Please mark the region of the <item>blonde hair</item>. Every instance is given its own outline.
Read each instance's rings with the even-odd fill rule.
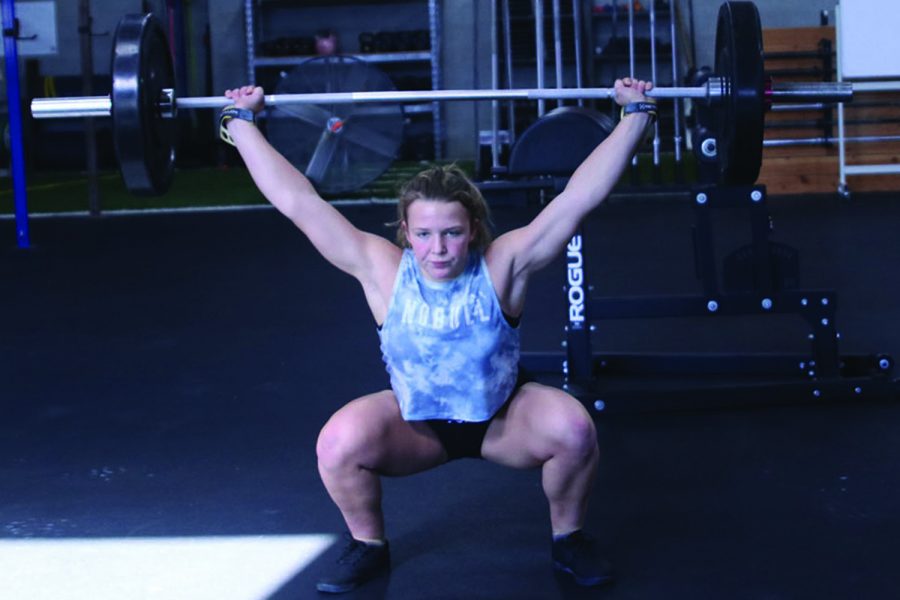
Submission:
[[[391,224],[398,227],[396,240],[399,246],[404,247],[409,245],[401,225],[407,220],[409,206],[416,200],[424,200],[446,202],[460,202],[466,210],[470,218],[470,225],[474,233],[470,246],[482,251],[490,244],[491,240],[489,207],[480,191],[460,168],[455,165],[432,166],[416,175],[400,188],[397,209],[397,220]]]

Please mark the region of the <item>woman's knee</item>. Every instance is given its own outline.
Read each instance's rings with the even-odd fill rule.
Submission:
[[[320,467],[331,470],[349,466],[354,467],[378,468],[389,452],[388,444],[389,434],[401,418],[397,404],[391,392],[380,392],[354,400],[336,412],[323,427],[318,437],[316,449]]]
[[[558,452],[563,452],[567,454],[586,458],[598,452],[596,427],[588,412],[578,400],[566,394],[565,399],[561,399],[554,416],[553,423],[553,436]]]
[[[364,464],[368,458],[366,454],[371,451],[371,445],[369,441],[372,437],[369,432],[371,424],[353,415],[347,415],[339,412],[330,419],[321,430],[317,440],[316,450],[319,465],[327,469],[335,469],[349,465],[358,466]]]

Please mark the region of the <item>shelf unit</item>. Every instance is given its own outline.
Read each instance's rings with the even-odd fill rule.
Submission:
[[[598,0],[580,0],[576,2],[561,2],[560,27],[562,70],[562,87],[575,87],[578,79],[577,66],[580,62],[583,87],[611,87],[616,79],[629,73],[628,22],[628,5],[599,4]],[[538,87],[536,79],[536,50],[534,4],[533,0],[509,0],[511,71],[515,87]],[[656,86],[673,86],[672,65],[671,0],[651,0],[655,3]],[[651,80],[650,15],[647,7],[634,11],[635,61],[635,76]],[[552,13],[548,2],[544,2],[543,19],[545,87],[555,87],[557,83],[554,71],[554,37]],[[527,103],[517,103],[514,130],[521,130],[537,116]],[[608,110],[611,116],[617,117],[618,110],[611,102],[603,100],[583,102],[600,110]],[[575,22],[580,23],[580,61],[575,56]],[[497,23],[497,38],[505,41],[502,21]],[[669,121],[668,111],[663,111],[665,120]],[[508,85],[507,77],[503,75],[503,85]],[[679,70],[684,61],[679,56]],[[506,75],[505,60],[501,70]],[[575,19],[574,10],[581,11]]]
[[[285,0],[245,0],[245,21],[248,81],[267,85],[276,80],[279,72],[317,56],[305,53],[273,56],[262,51],[263,44],[280,37],[293,36],[313,37],[318,30],[329,28],[336,31],[339,52],[378,66],[387,72],[400,90],[443,89],[441,62],[442,33],[441,0],[312,0],[299,4]],[[414,154],[413,158],[443,158],[444,122],[440,103],[406,104],[403,109],[408,116],[406,152]],[[428,48],[416,50],[363,52],[358,49],[359,34],[365,32],[402,31],[415,27],[428,33]],[[421,142],[415,142],[427,132],[430,142],[426,153]]]
[[[537,36],[535,18],[535,4],[533,0],[506,0],[508,23],[504,21],[504,10],[498,3],[495,35],[498,57],[498,88],[577,87],[579,77],[576,68],[575,43],[575,23],[572,0],[560,3],[559,35],[560,43],[560,81],[557,81],[555,35],[552,5],[544,1],[542,8],[543,59],[539,68],[537,57]],[[564,104],[575,105],[576,101],[552,101],[509,100],[502,103],[505,108],[497,113],[497,138],[500,145],[513,145],[518,132],[524,131],[544,113]],[[479,143],[483,149],[492,143],[494,131],[481,132]],[[590,43],[582,37],[581,57],[586,56],[585,47]],[[579,0],[579,9],[583,12],[580,6],[585,0]]]
[[[593,42],[591,54],[591,76],[598,86],[607,87],[617,78],[629,75],[630,65],[629,42],[629,16],[627,6],[609,6],[600,11],[592,8],[589,13],[589,37]],[[651,32],[650,12],[645,8],[633,12],[635,76],[650,80],[652,71],[650,44],[652,39],[655,43],[657,76],[655,83],[660,86],[671,86],[677,83],[672,81],[671,68],[672,41],[670,31],[670,9],[667,3],[657,2],[655,13],[655,26]]]
[[[616,79],[631,75],[633,54],[633,75],[638,78],[653,81],[655,86],[664,87],[683,85],[685,62],[679,42],[678,22],[673,22],[673,7],[675,0],[648,0],[642,8],[633,10],[630,27],[628,5],[624,3],[599,5],[593,2],[588,3],[584,22],[588,29],[586,37],[592,42],[589,50],[587,82],[596,87],[611,87]],[[658,138],[654,140],[654,162],[660,152],[674,151],[677,161],[682,156],[685,134],[683,122],[684,101],[676,98],[660,110],[657,126]],[[678,52],[676,63],[677,72],[673,75],[673,44]],[[610,116],[616,117],[617,109],[612,105]],[[633,41],[630,41],[630,28],[633,35]]]

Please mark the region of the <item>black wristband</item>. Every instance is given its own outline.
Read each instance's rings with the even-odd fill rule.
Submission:
[[[252,110],[238,108],[232,105],[223,108],[219,115],[219,137],[228,144],[235,145],[234,141],[227,131],[227,123],[234,119],[238,119],[247,121],[251,123],[255,123],[255,115]]]
[[[633,102],[623,106],[619,117],[622,118],[630,114],[637,113],[645,113],[651,116],[651,120],[655,120],[657,113],[657,106],[655,101],[646,100],[646,101]]]
[[[219,117],[220,124],[224,125],[226,123],[230,120],[235,118],[247,121],[255,124],[255,115],[251,110],[239,108],[232,106],[227,106],[221,110]]]

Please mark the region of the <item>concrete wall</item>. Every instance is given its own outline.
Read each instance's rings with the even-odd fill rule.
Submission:
[[[148,10],[154,13],[167,28],[165,0],[90,0],[90,10],[92,21],[93,70],[96,76],[109,75],[114,34],[118,23],[122,16],[129,13],[142,13]],[[39,70],[42,76],[57,77],[80,77],[81,65],[79,22],[79,0],[74,0],[56,1],[56,22],[57,45],[60,50],[57,55],[39,58]],[[193,0],[190,4],[189,34],[192,39],[192,53],[185,57],[188,90],[179,90],[182,95],[205,95],[205,74],[208,55],[204,42],[209,21],[208,0]],[[26,2],[19,0],[17,6]]]
[[[56,19],[57,47],[61,50],[57,55],[42,57],[40,61],[41,73],[48,76],[77,76],[81,74],[79,20],[79,0],[56,1]],[[113,34],[120,17],[128,12],[141,12],[141,0],[92,0],[91,5],[92,22],[94,35],[93,42],[93,67],[96,74],[109,74]],[[24,4],[19,0],[16,5]]]
[[[248,81],[244,3],[243,0],[216,0],[216,10],[210,12],[209,19],[212,55],[211,64],[211,76],[213,93],[221,93],[226,89],[244,84]]]
[[[490,59],[490,28],[482,26],[490,21],[490,3],[465,1],[455,2],[444,0],[443,15],[444,40],[442,65],[445,89],[472,89],[489,88],[491,84]],[[445,128],[445,156],[454,159],[472,159],[477,153],[478,129],[489,127],[490,103],[453,102],[444,104]]]

